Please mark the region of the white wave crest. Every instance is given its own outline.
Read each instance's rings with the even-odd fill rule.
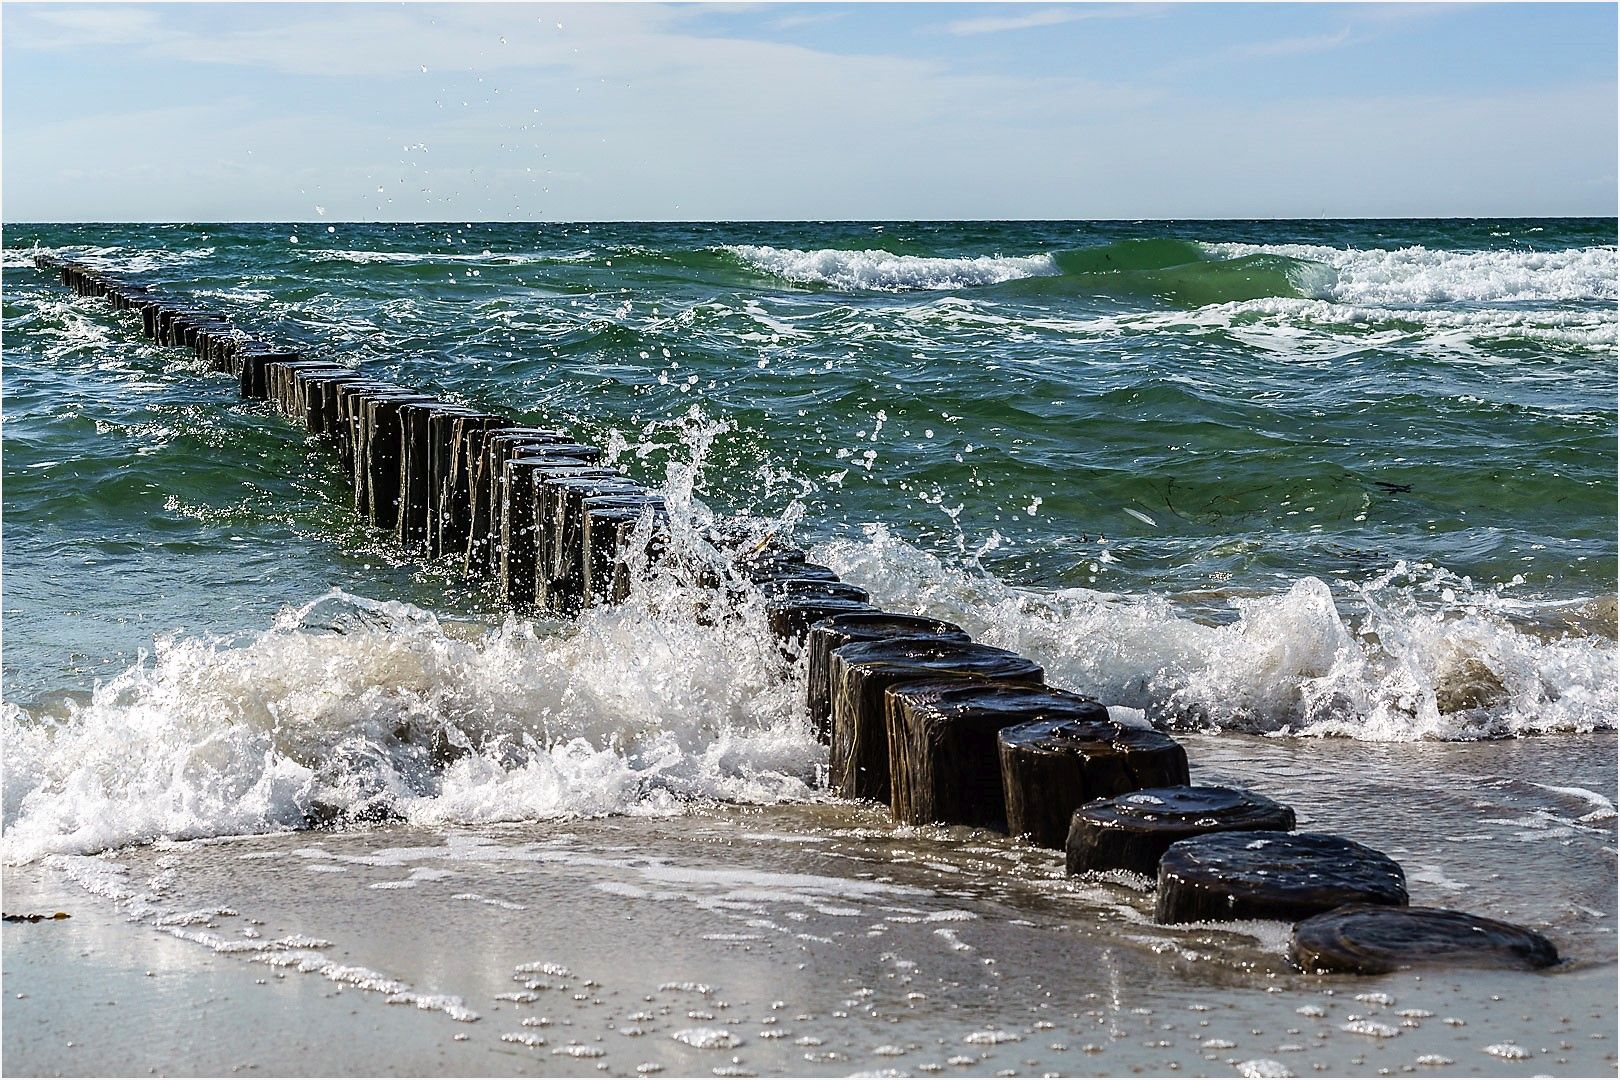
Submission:
[[[1217,329],[1251,345],[1286,355],[1340,352],[1348,340],[1360,347],[1417,343],[1451,359],[1459,347],[1512,339],[1579,351],[1614,353],[1619,320],[1614,309],[1582,310],[1506,307],[1422,307],[1402,309],[1315,299],[1267,298],[1209,305],[1190,312],[1158,312],[1102,317],[1091,324],[1100,333],[1156,333],[1193,326]]]
[[[739,244],[720,249],[769,274],[792,281],[811,284],[823,284],[842,289],[884,291],[951,289],[987,285],[1023,278],[1055,275],[1059,270],[1050,256],[985,256],[952,258],[900,255],[876,249],[854,251],[830,249],[806,250]]]
[[[359,264],[429,264],[449,262],[489,265],[528,265],[540,263],[586,261],[593,253],[585,252],[557,256],[526,253],[493,253],[487,250],[476,253],[452,253],[322,249],[310,249],[306,256],[314,261],[345,262]]]
[[[1492,307],[1441,306],[1400,309],[1299,298],[1267,298],[1211,304],[1189,311],[1151,311],[1068,318],[1053,314],[1014,317],[999,313],[995,305],[950,297],[933,303],[894,308],[884,313],[896,319],[927,326],[992,327],[1010,340],[1031,340],[1038,331],[1059,334],[1072,341],[1104,341],[1143,335],[1154,336],[1216,331],[1280,356],[1338,355],[1347,347],[1420,346],[1439,359],[1454,360],[1473,347],[1508,340],[1531,342],[1559,349],[1610,354],[1616,351],[1618,319],[1614,308]]]
[[[6,269],[31,268],[36,254],[83,262],[109,270],[130,273],[142,273],[210,258],[216,250],[212,247],[173,250],[161,249],[144,250],[110,246],[76,246],[40,247],[6,247],[0,255],[0,266]]]
[[[1211,256],[1224,259],[1264,253],[1305,260],[1331,268],[1332,274],[1302,276],[1297,285],[1314,298],[1355,305],[1388,306],[1451,303],[1614,301],[1617,296],[1617,249],[1609,245],[1550,251],[1504,250],[1450,251],[1414,246],[1392,250],[1343,248],[1304,244],[1257,245],[1237,243],[1206,243],[1201,245]]]
[[[1525,606],[1457,581],[1450,602],[1421,603],[1417,588],[1396,583],[1416,573],[1402,564],[1339,601],[1324,581],[1304,577],[1283,594],[1234,601],[1236,620],[1220,627],[1194,621],[1169,600],[1153,596],[1121,597],[1080,589],[1043,593],[954,569],[874,526],[867,541],[837,541],[817,551],[819,557],[889,610],[928,614],[958,622],[977,640],[1019,652],[1043,664],[1051,683],[1097,696],[1107,704],[1141,709],[1156,723],[1307,736],[1343,736],[1370,741],[1461,740],[1555,732],[1615,730],[1617,650],[1613,636],[1537,636],[1507,618]]]
[[[428,611],[335,593],[288,611],[245,646],[198,638],[159,642],[153,655],[95,690],[90,701],[54,721],[5,705],[4,850],[8,862],[54,853],[88,853],[147,840],[276,831],[326,816],[384,808],[419,823],[481,822],[617,812],[677,812],[692,798],[764,802],[807,797],[820,753],[793,688],[779,677],[777,646],[757,614],[709,627],[676,610],[659,614],[641,603],[593,611],[557,637],[540,637],[531,624],[516,621],[479,633],[444,625]]]

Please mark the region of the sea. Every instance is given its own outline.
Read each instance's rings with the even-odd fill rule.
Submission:
[[[681,827],[823,859],[840,843],[860,865],[940,865],[952,834],[904,829],[826,793],[826,754],[806,722],[803,660],[783,659],[758,610],[716,620],[652,587],[570,622],[515,616],[450,560],[430,562],[356,519],[333,453],[181,352],[146,343],[128,320],[32,268],[36,252],[83,260],[172,288],[304,353],[524,421],[564,426],[667,497],[684,521],[742,517],[800,545],[889,610],[934,615],[1043,664],[1049,680],[1186,740],[1195,774],[1294,801],[1302,820],[1400,853],[1417,901],[1515,918],[1607,974],[1612,1031],[1616,849],[1617,221],[1606,219],[1042,222],[11,224],[3,235],[3,859],[13,868],[57,867],[126,905],[142,887],[105,885],[118,858],[227,861],[365,843],[384,819],[391,843],[469,845],[492,829],[510,846],[581,830],[577,858],[601,856],[606,829],[652,830],[678,861]],[[976,832],[963,889],[1012,872],[1046,884],[1039,905],[1098,902],[1014,842]],[[1275,933],[1210,962],[1234,971],[1281,962]],[[463,751],[450,762],[424,749],[445,738]]]

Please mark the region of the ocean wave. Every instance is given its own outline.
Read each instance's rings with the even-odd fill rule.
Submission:
[[[150,655],[53,719],[5,705],[4,850],[7,861],[27,861],[49,853],[84,854],[151,840],[279,831],[325,820],[353,820],[384,812],[417,823],[481,822],[611,813],[673,813],[699,799],[760,803],[809,797],[819,750],[793,687],[778,677],[778,649],[758,614],[712,626],[643,604],[595,610],[557,636],[543,636],[516,619],[494,628],[452,627],[422,609],[334,592],[282,614],[271,628],[244,642],[197,638],[161,641]]]
[[[1608,245],[1552,251],[1499,250],[1479,251],[1446,251],[1414,246],[1391,250],[1346,248],[1301,244],[1208,243],[1200,245],[1214,258],[1227,259],[1258,255],[1281,256],[1330,267],[1332,274],[1301,277],[1299,284],[1313,298],[1357,305],[1386,307],[1451,303],[1614,301],[1617,297],[1617,248]]]
[[[979,641],[1017,651],[1044,664],[1050,682],[1096,696],[1110,705],[1141,709],[1155,725],[1303,736],[1338,736],[1371,741],[1468,740],[1553,733],[1616,730],[1616,649],[1613,631],[1569,634],[1535,633],[1530,616],[1537,607],[1436,571],[1401,565],[1365,583],[1334,591],[1322,580],[1306,576],[1279,594],[1233,600],[1235,620],[1218,626],[1196,621],[1169,599],[1155,596],[1118,596],[1081,589],[1050,591],[1023,589],[951,566],[874,526],[868,539],[827,544],[816,555],[887,608],[956,620]],[[1613,627],[1613,600],[1592,613],[1592,626]]]
[[[1306,244],[1201,243],[1167,238],[1141,238],[1047,254],[944,257],[902,255],[880,250],[796,249],[746,245],[721,248],[754,269],[786,280],[847,290],[890,291],[954,289],[1017,283],[1021,291],[1037,293],[1096,292],[1154,297],[1194,307],[1266,299],[1314,299],[1365,309],[1409,310],[1456,303],[1476,304],[1602,302],[1616,300],[1617,248],[1600,246],[1553,251],[1447,251],[1415,246],[1392,250],[1345,248]]]
[[[334,592],[282,613],[271,628],[243,639],[172,638],[88,697],[32,712],[5,705],[4,858],[17,863],[50,854],[85,854],[151,840],[268,832],[385,816],[432,825],[609,814],[676,814],[716,800],[756,804],[814,799],[826,751],[813,737],[804,711],[802,668],[785,662],[759,611],[745,606],[734,619],[703,615],[688,584],[663,583],[560,629],[509,618],[499,626],[444,622],[427,610]],[[1234,600],[1235,620],[1223,626],[1197,621],[1166,597],[1023,589],[950,565],[874,528],[866,539],[832,542],[815,553],[889,609],[951,618],[983,642],[1015,650],[1042,663],[1052,684],[1095,695],[1123,716],[1141,715],[1157,726],[1380,741],[1453,740],[1615,730],[1614,606],[1532,625],[1537,605],[1406,566],[1338,596],[1321,580],[1304,577],[1283,593]]]
[[[1207,304],[1190,310],[1135,311],[1104,315],[1010,314],[998,304],[951,296],[920,305],[896,306],[883,312],[900,326],[913,325],[924,339],[935,327],[992,328],[1004,340],[1036,341],[1040,335],[1061,335],[1067,342],[1102,342],[1130,337],[1220,333],[1280,356],[1339,355],[1347,348],[1419,346],[1449,360],[1467,356],[1469,348],[1486,348],[1501,342],[1524,342],[1558,349],[1614,354],[1620,320],[1613,308],[1497,307],[1443,306],[1401,309],[1292,297],[1275,297]],[[849,316],[866,316],[864,309]]]
[[[1132,314],[1101,317],[1091,324],[1100,333],[1155,333],[1201,327],[1226,332],[1254,346],[1288,354],[1307,354],[1323,350],[1336,353],[1349,341],[1360,347],[1397,345],[1407,341],[1441,347],[1512,340],[1610,354],[1616,349],[1617,316],[1613,309],[1585,310],[1507,307],[1423,307],[1399,308],[1325,300],[1277,297],[1206,305],[1190,312]]]
[[[305,254],[310,260],[359,264],[425,264],[449,262],[491,265],[530,265],[544,263],[568,263],[588,261],[595,257],[593,252],[582,252],[564,255],[546,255],[530,253],[496,253],[486,250],[476,253],[457,253],[324,249],[309,249]]]
[[[38,246],[34,247],[7,247],[0,250],[0,267],[7,269],[32,268],[36,254],[83,262],[90,265],[127,273],[143,273],[206,259],[215,254],[213,247],[172,250],[164,249],[130,249],[117,246]]]
[[[1058,266],[1049,255],[1014,256],[930,257],[896,254],[878,249],[856,250],[821,249],[809,250],[753,245],[734,245],[721,248],[755,269],[786,280],[853,290],[889,291],[951,289],[1002,283],[1010,280],[1059,274]]]

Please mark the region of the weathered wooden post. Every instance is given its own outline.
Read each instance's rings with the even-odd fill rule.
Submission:
[[[385,381],[372,379],[338,385],[336,389],[336,408],[335,427],[338,438],[340,460],[350,477],[356,511],[362,515],[366,513],[368,496],[365,475],[364,443],[365,439],[364,404],[369,398],[378,394],[393,392],[405,392],[403,388]]]
[[[865,589],[841,580],[816,577],[783,577],[768,577],[754,583],[754,587],[767,602],[778,599],[824,600],[839,599],[865,603],[871,598]]]
[[[238,342],[247,340],[247,333],[227,322],[200,327],[196,336],[194,352],[198,360],[202,361],[212,372],[226,372],[230,370],[229,354]]]
[[[467,413],[434,413],[429,416],[429,438],[430,446],[429,481],[436,509],[431,521],[427,540],[430,557],[437,558],[453,553],[464,557],[470,532],[472,513],[472,479],[475,464],[482,452],[485,434],[512,427],[512,422],[505,417],[476,411]]]
[[[1532,970],[1553,966],[1559,959],[1555,945],[1541,934],[1514,924],[1452,910],[1353,903],[1296,923],[1288,957],[1301,970],[1309,973],[1384,974],[1408,968],[1434,965]]]
[[[299,353],[278,349],[263,342],[250,341],[239,344],[233,355],[238,368],[239,388],[242,397],[252,399],[266,399],[269,393],[268,370],[270,364],[279,361],[295,361],[299,359]]]
[[[585,499],[584,548],[589,565],[584,602],[587,606],[619,604],[627,599],[630,592],[632,551],[639,546],[635,560],[650,566],[667,552],[669,519],[662,497],[649,495],[639,504],[636,496]]]
[[[768,625],[775,636],[782,640],[784,654],[790,661],[802,654],[805,643],[812,626],[836,616],[860,613],[877,614],[878,610],[867,602],[846,597],[830,596],[819,597],[785,592],[769,597],[764,606]]]
[[[584,501],[594,497],[643,495],[648,494],[643,486],[616,472],[604,476],[579,473],[570,475],[554,473],[539,475],[535,511],[539,526],[537,551],[539,574],[536,586],[536,599],[551,614],[573,616],[582,609],[585,596]]]
[[[560,478],[592,477],[603,484],[620,479],[613,471],[589,464],[585,459],[567,454],[572,444],[559,444],[554,448],[531,448],[521,456],[509,458],[503,463],[503,477],[498,496],[499,501],[497,581],[502,599],[509,606],[526,612],[537,605],[542,574],[541,543],[546,525],[542,509],[544,484]]]
[[[501,569],[502,519],[506,479],[506,462],[521,457],[567,457],[574,463],[594,464],[601,456],[597,448],[572,441],[566,434],[540,429],[513,427],[490,433],[483,440],[482,472],[471,491],[478,502],[473,506],[471,517],[473,533],[468,546],[468,563],[475,571],[488,576],[498,576]]]
[[[162,312],[174,302],[160,294],[147,297],[140,305],[143,319],[143,333],[146,338],[156,341],[158,334],[158,322]]]
[[[1154,877],[1162,856],[1174,842],[1211,832],[1230,831],[1291,831],[1296,827],[1293,809],[1250,791],[1218,786],[1149,787],[1082,805],[1072,816],[1066,844],[1066,865],[1069,873],[1121,870]]]
[[[962,824],[1008,831],[1009,794],[1005,791],[997,738],[1006,729],[1034,723],[1087,725],[1100,739],[1118,739],[1119,727],[1098,702],[1064,690],[1043,686],[954,681],[903,682],[888,690],[886,708],[892,793],[890,803],[895,821],[908,824]],[[1069,800],[1076,794],[1066,790],[1058,794]]]
[[[475,410],[438,401],[406,403],[400,410],[401,442],[399,492],[399,511],[395,531],[401,544],[408,548],[425,547],[432,518],[436,508],[430,477],[432,450],[430,436],[430,419],[434,414],[471,415]]]
[[[297,385],[296,398],[301,404],[302,417],[308,432],[319,435],[331,435],[336,433],[337,415],[337,389],[339,385],[363,382],[367,378],[355,370],[335,366],[331,368],[300,371],[295,377]]]
[[[367,518],[376,528],[393,529],[397,520],[399,497],[401,442],[400,410],[405,404],[434,401],[430,396],[418,394],[382,392],[365,398],[363,402],[363,439]]]
[[[873,799],[887,803],[890,797],[888,730],[884,694],[897,683],[958,677],[990,679],[1011,683],[1042,684],[1045,675],[1038,664],[1005,650],[982,645],[931,638],[894,638],[845,645],[831,653],[830,677],[833,690],[830,776],[833,790],[844,797]]]
[[[187,312],[176,318],[171,325],[171,344],[176,347],[182,347],[195,351],[197,335],[206,329],[218,327],[224,328],[229,326],[229,321],[224,315],[212,312]]]
[[[1327,834],[1248,831],[1206,834],[1173,843],[1159,863],[1155,918],[1161,924],[1247,920],[1297,921],[1348,904],[1407,905],[1408,899],[1404,874],[1399,865],[1385,854],[1343,838]]]
[[[1041,720],[1001,729],[997,738],[1010,834],[1027,837],[1040,846],[1063,850],[1074,811],[1089,801],[1143,788],[1188,784],[1188,761],[1182,745],[1150,728],[1126,727],[1108,719],[1106,710],[1097,705],[1093,718]]]
[[[931,638],[966,643],[970,638],[958,625],[940,620],[902,614],[853,612],[831,618],[813,627],[807,640],[807,702],[812,725],[821,742],[830,742],[832,698],[830,656],[833,651],[848,644],[905,637]]]
[[[500,500],[506,461],[525,452],[525,448],[537,450],[550,445],[577,445],[564,431],[520,426],[509,426],[485,435],[480,441],[480,455],[469,477],[469,536],[464,562],[465,571],[471,576],[492,577],[499,571]],[[598,460],[600,455],[593,447],[589,449],[596,455],[587,460]]]
[[[298,377],[306,373],[347,371],[339,365],[330,361],[299,360],[295,361],[278,361],[270,364],[267,370],[270,399],[284,416],[305,424],[307,412]]]
[[[587,607],[614,602],[615,585],[627,555],[621,544],[623,536],[620,526],[625,523],[639,524],[645,515],[651,529],[669,520],[663,497],[644,491],[622,495],[588,496],[581,501],[581,607]]]

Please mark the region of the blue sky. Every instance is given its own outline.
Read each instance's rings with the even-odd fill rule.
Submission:
[[[5,220],[549,220],[1276,217],[1614,214],[1616,210],[1616,6],[1592,5],[531,4],[278,4],[68,5],[7,3],[3,9],[3,215]]]

